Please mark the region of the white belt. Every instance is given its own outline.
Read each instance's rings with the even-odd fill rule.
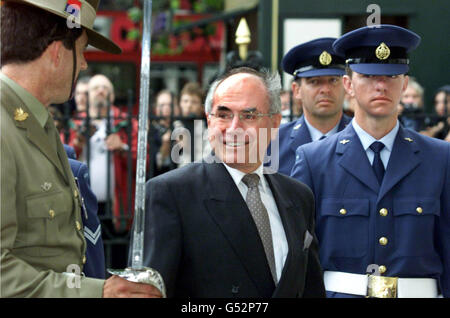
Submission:
[[[324,271],[324,282],[326,291],[336,292],[356,295],[365,296],[367,295],[368,287],[369,275],[356,274],[343,272],[329,271]],[[397,283],[397,298],[438,298],[438,291],[436,279],[426,278],[398,278]]]

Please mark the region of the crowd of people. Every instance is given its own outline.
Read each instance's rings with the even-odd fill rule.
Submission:
[[[421,37],[409,30],[387,24],[376,28],[364,27],[335,38],[319,38],[293,47],[282,59],[282,70],[293,76],[290,89],[282,92],[279,73],[243,66],[227,69],[204,90],[197,82],[187,82],[178,95],[164,88],[153,97],[148,134],[144,266],[156,269],[164,278],[168,297],[450,297],[450,88],[448,84],[435,91],[433,113],[426,112],[423,86],[409,74],[408,53],[418,47]],[[66,297],[162,297],[161,291],[150,285],[131,282],[114,275],[106,280],[101,233],[127,234],[132,230],[137,150],[138,118],[115,104],[114,84],[103,73],[75,81],[80,71],[88,68],[82,52],[88,44],[114,54],[121,50],[84,22],[81,29],[66,29],[63,9],[37,6],[34,0],[2,4],[2,43],[2,66],[0,76],[2,94],[1,157],[1,294],[7,296]],[[78,288],[67,286],[68,264],[84,270]],[[123,268],[129,263],[126,244],[116,248],[113,267]],[[54,104],[61,104],[73,95],[77,107],[69,119]],[[18,39],[27,45],[14,44]]]

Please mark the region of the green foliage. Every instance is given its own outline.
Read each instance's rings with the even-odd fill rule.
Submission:
[[[181,40],[178,44],[175,48],[170,48],[170,39],[168,34],[152,34],[152,54],[159,55],[174,55],[182,53],[184,48]],[[222,11],[224,8],[224,0],[190,0],[192,11],[196,13],[210,13]],[[141,33],[140,26],[143,16],[142,8],[137,7],[133,7],[127,11],[129,18],[135,23],[136,27],[128,32],[127,39],[134,41],[141,41]],[[175,12],[180,9],[181,0],[153,0],[152,5],[152,10],[154,15],[161,12],[168,11]],[[216,30],[216,26],[213,23],[208,25],[194,30],[187,31],[191,39],[193,40],[197,37],[207,37],[215,34]],[[179,20],[168,22],[172,24],[172,28],[176,28],[190,23],[190,20],[180,19]]]
[[[141,9],[138,7],[133,7],[128,10],[128,16],[132,22],[133,21],[135,23],[139,23],[142,19],[143,14]]]

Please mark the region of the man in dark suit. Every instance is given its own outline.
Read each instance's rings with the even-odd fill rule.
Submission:
[[[267,154],[271,161],[270,165],[276,168],[274,164],[278,158],[278,172],[289,175],[295,162],[295,151],[301,145],[322,139],[344,129],[349,122],[351,118],[343,114],[343,104],[345,92],[342,83],[342,77],[345,73],[343,58],[332,49],[332,44],[336,38],[319,38],[293,47],[283,58],[282,67],[284,71],[294,76],[292,87],[293,98],[302,100],[303,114],[298,120],[287,123],[281,125],[279,131],[279,156],[274,152]]]
[[[225,74],[211,85],[205,103],[209,132],[209,139],[215,155],[151,179],[147,184],[144,264],[158,270],[162,275],[166,284],[168,297],[324,297],[322,274],[318,259],[317,243],[314,232],[314,202],[311,191],[303,184],[281,174],[264,174],[262,163],[268,144],[275,135],[281,119],[279,92],[281,88],[279,74],[272,75],[247,68],[237,68]]]
[[[450,296],[450,144],[424,136],[399,125],[397,106],[408,83],[408,53],[418,46],[421,37],[406,29],[391,25],[380,25],[375,27],[364,27],[345,34],[332,45],[336,51],[346,55],[348,66],[347,73],[344,77],[344,86],[350,96],[356,99],[355,118],[344,130],[320,142],[301,146],[297,151],[298,158],[292,172],[292,176],[309,185],[316,197],[316,228],[320,246],[320,257],[324,272],[325,285],[328,297],[396,297],[400,298]]]

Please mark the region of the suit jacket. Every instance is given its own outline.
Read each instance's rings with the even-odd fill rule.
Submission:
[[[450,295],[450,143],[426,137],[408,129],[400,128],[395,140],[383,181],[379,184],[360,141],[351,124],[343,131],[328,138],[319,143],[313,143],[300,147],[297,152],[298,158],[292,172],[293,177],[309,185],[314,193],[316,201],[316,231],[320,247],[320,259],[324,270],[339,271],[361,274],[365,274],[368,266],[372,264],[383,265],[388,269],[383,275],[393,277],[416,278],[421,277],[438,279],[441,291],[446,298]],[[380,237],[388,238],[387,244],[382,246],[379,242]],[[380,209],[387,209],[387,215],[383,216]]]
[[[45,131],[23,101],[6,83],[1,80],[1,212],[1,265],[0,283],[2,297],[101,297],[104,281],[90,278],[81,278],[79,288],[69,288],[68,277],[62,273],[68,271],[71,265],[75,265],[82,271],[86,246],[81,226],[80,204],[78,192],[65,152],[56,132],[54,137],[57,141],[57,152],[53,149]],[[15,111],[20,108],[29,115],[25,120],[15,120]]]
[[[306,186],[288,177],[278,174],[266,175],[269,184],[279,211],[286,235],[289,250],[279,283],[275,287],[262,244],[255,224],[244,200],[232,178],[222,163],[207,163],[203,162],[190,164],[154,178],[147,182],[146,195],[145,254],[144,259],[145,265],[157,269],[162,275],[166,284],[168,297],[324,297],[324,290],[321,269],[318,260],[317,243],[315,237],[310,246],[304,246],[304,241],[307,231],[314,237],[314,220],[313,215],[314,203],[311,192]]]
[[[303,114],[298,120],[281,125],[279,129],[279,165],[278,172],[289,176],[294,165],[295,161],[295,152],[299,146],[312,142],[312,140]],[[343,114],[339,123],[338,130],[339,131],[343,130],[351,120],[347,115]],[[273,157],[272,161],[276,159]]]
[[[86,263],[84,264],[83,271],[87,277],[91,277],[105,279],[105,262],[103,242],[101,235],[101,225],[97,215],[98,207],[97,199],[90,187],[90,182],[87,165],[77,160],[69,159],[69,163],[78,186],[82,200],[81,203],[81,213],[84,230],[84,234],[86,241]]]

